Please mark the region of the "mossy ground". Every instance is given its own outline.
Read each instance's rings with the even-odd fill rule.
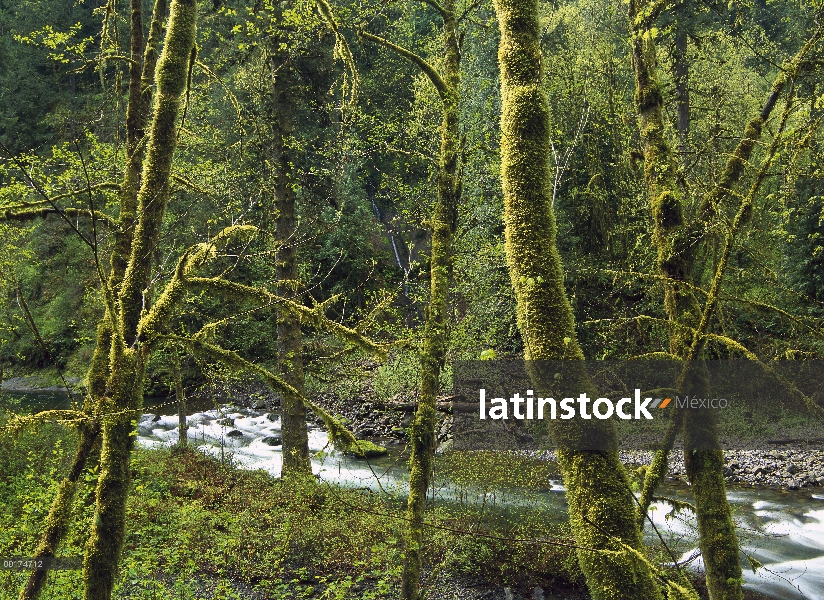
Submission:
[[[194,451],[136,449],[132,459],[132,489],[127,508],[127,532],[113,598],[170,599],[229,598],[397,598],[403,557],[404,503],[398,499],[385,499],[364,491],[338,488],[313,479],[283,481],[263,472],[239,470]],[[482,577],[489,582],[510,585],[581,585],[574,556],[569,549],[546,544],[527,544],[517,539],[567,537],[564,527],[538,510],[490,520],[488,506],[440,506],[427,512],[427,520],[439,526],[424,528],[424,564],[441,579],[458,574]],[[30,556],[59,481],[70,465],[76,436],[55,425],[43,425],[38,430],[0,437],[0,458],[4,466],[0,481],[0,556]],[[76,519],[58,555],[79,556],[91,528],[95,467],[83,474],[73,508]],[[82,597],[82,571],[51,572],[41,598],[63,600]],[[0,600],[16,598],[26,576],[20,573],[0,570]]]

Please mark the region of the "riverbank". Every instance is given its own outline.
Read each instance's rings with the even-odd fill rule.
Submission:
[[[725,478],[728,484],[791,490],[824,487],[824,438],[821,431],[807,427],[794,435],[788,433],[780,438],[765,438],[761,440],[751,440],[746,448],[729,448],[725,450]],[[368,382],[356,393],[344,398],[333,392],[319,393],[314,399],[318,404],[341,420],[359,438],[377,442],[385,446],[403,448],[407,442],[407,428],[414,414],[416,398],[414,392],[381,401]],[[249,382],[227,386],[212,386],[201,389],[190,399],[191,403],[224,403],[265,413],[278,413],[281,399],[259,383]],[[23,394],[65,393],[65,389],[46,376],[32,375],[15,377],[2,382],[2,391]],[[447,449],[452,436],[450,397],[443,396],[438,403],[439,414],[438,439],[441,451]],[[629,449],[621,451],[621,459],[631,470],[651,463],[653,452],[646,450]],[[677,444],[670,455],[668,477],[673,480],[687,481],[682,449]],[[555,463],[554,451],[528,452],[528,456]],[[310,415],[316,426],[323,425],[320,420]],[[79,382],[71,379],[70,385]]]
[[[397,597],[403,558],[403,529],[406,511],[402,498],[375,494],[367,490],[335,486],[313,477],[286,481],[260,470],[245,470],[195,450],[136,447],[132,460],[132,489],[127,507],[127,530],[115,597],[124,599],[290,600],[300,598],[387,600]],[[538,508],[521,523],[504,517],[491,520],[480,510],[466,506],[444,506],[430,510],[425,542],[425,560],[431,569],[426,583],[433,600],[504,598],[508,587],[516,600],[531,598],[536,587],[546,592],[545,598],[581,598],[582,583],[572,553],[565,547],[520,544],[516,539],[531,536],[548,539],[566,539],[569,532]],[[76,436],[72,431],[46,423],[35,432],[20,431],[15,439],[0,436],[0,460],[5,467],[0,483],[0,555],[31,555],[56,486],[70,466]],[[85,477],[71,510],[74,520],[59,554],[65,557],[82,554],[94,500],[93,478]],[[63,600],[74,597],[81,586],[80,571],[54,571],[41,600]],[[26,574],[0,570],[0,598],[16,597]]]
[[[402,498],[332,485],[315,478],[288,482],[264,472],[245,470],[195,450],[136,448],[132,463],[133,484],[128,506],[128,527],[116,596],[122,600],[192,598],[207,600],[290,600],[300,598],[387,600],[397,597],[403,554],[404,505]],[[429,509],[425,543],[428,576],[424,580],[430,600],[588,600],[572,551],[553,543],[525,543],[521,540],[570,540],[561,505],[520,504],[513,512],[500,497],[497,505],[439,504]],[[22,432],[15,443],[0,439],[0,458],[6,466],[1,487],[0,552],[31,553],[43,514],[58,479],[71,461],[74,434],[54,425],[43,425],[36,435]],[[776,493],[746,496],[736,489],[731,492],[749,540],[763,518],[761,511],[786,514],[782,519],[792,527],[796,515],[805,514],[804,535],[815,535],[812,516],[824,501],[807,499],[803,505],[779,505]],[[92,486],[83,487],[72,509],[78,521],[71,529],[61,555],[81,554],[93,498]],[[677,555],[693,552],[690,529],[681,531],[679,517],[669,520],[664,509],[652,513],[657,527],[669,540]],[[773,543],[788,544],[800,534],[769,529],[753,540],[757,559],[767,564],[766,556],[775,560]],[[61,571],[54,574],[43,600],[67,599],[79,585],[79,571]],[[0,571],[0,598],[13,597],[22,580],[20,574]],[[807,572],[803,563],[780,562],[782,572]],[[749,600],[764,598],[758,590],[748,586],[744,596]],[[683,488],[667,488],[666,494],[681,494]],[[801,555],[800,550],[786,551],[788,557]],[[700,574],[690,570],[700,587]],[[800,498],[799,491],[785,498]]]
[[[764,449],[725,449],[725,479],[728,484],[795,490],[806,488],[816,488],[824,486],[824,446],[817,442],[808,442],[797,440],[787,440],[780,444],[764,444]],[[687,481],[682,448],[675,448],[670,455],[670,460],[668,477],[677,480]],[[635,467],[649,464],[654,453],[648,451],[622,451],[622,462]]]
[[[56,371],[41,374],[31,375],[26,375],[11,377],[0,382],[0,391],[14,393],[45,393],[49,392],[68,393],[68,390]],[[80,379],[76,377],[67,377],[65,381],[73,388],[81,383]]]

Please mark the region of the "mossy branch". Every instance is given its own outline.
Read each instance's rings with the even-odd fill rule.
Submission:
[[[79,424],[93,421],[92,417],[83,411],[73,410],[49,410],[30,415],[20,415],[13,417],[5,427],[5,431],[15,433],[24,429],[24,428],[44,423]]]
[[[670,506],[674,512],[679,512],[687,510],[694,513],[696,509],[692,503],[674,498],[661,496],[654,496],[653,500]]]
[[[676,565],[681,583],[677,583],[665,572],[660,568],[652,563],[644,554],[637,549],[627,544],[619,538],[604,531],[600,531],[618,546],[619,550],[599,549],[594,550],[595,553],[604,556],[628,555],[645,567],[666,586],[669,599],[686,600],[702,600],[691,584],[680,569],[676,561]],[[585,516],[584,521],[597,528],[602,529]]]
[[[630,276],[659,281],[665,283],[670,279],[666,276],[659,273],[648,273],[639,271],[598,268],[583,268],[585,269],[576,270],[575,273],[600,273],[613,275]],[[709,292],[691,282],[683,281],[678,283],[691,291],[705,295]],[[596,322],[594,321],[585,321],[588,322]]]
[[[164,340],[172,341],[185,348],[200,360],[211,360],[220,364],[237,373],[245,372],[257,375],[274,391],[289,396],[302,404],[309,410],[316,414],[326,425],[330,438],[336,447],[344,451],[353,451],[362,456],[369,449],[366,444],[359,442],[346,427],[325,410],[302,395],[291,385],[267,369],[242,357],[235,352],[210,343],[196,337],[189,337],[171,335],[163,336]]]
[[[298,315],[303,323],[310,325],[319,330],[327,331],[340,337],[349,344],[363,351],[380,359],[386,359],[386,348],[365,336],[356,329],[349,328],[326,317],[324,311],[328,301],[310,308],[291,300],[272,293],[265,289],[249,286],[226,280],[220,277],[208,278],[193,277],[185,280],[185,285],[190,289],[202,289],[215,292],[226,298],[237,300],[248,300],[268,304],[277,304]]]
[[[646,520],[648,510],[656,490],[661,483],[668,470],[668,462],[669,452],[673,449],[674,442],[684,420],[683,409],[676,409],[672,416],[660,448],[656,450],[652,461],[646,471],[640,496],[638,500],[637,515],[639,527],[643,527]]]
[[[629,360],[668,360],[681,361],[682,358],[674,354],[667,352],[661,351],[656,352],[652,352],[634,356],[629,358]]]
[[[319,12],[326,23],[335,35],[336,42],[334,52],[336,58],[340,58],[343,63],[346,70],[344,76],[343,87],[342,110],[348,108],[352,108],[356,105],[359,80],[359,76],[353,55],[346,39],[342,34],[332,12],[332,9],[326,0],[316,0]],[[348,89],[348,101],[347,98],[347,87]]]
[[[596,324],[606,322],[617,322],[617,324],[625,324],[635,322],[645,321],[661,325],[667,327],[671,327],[679,331],[684,332],[694,333],[695,329],[683,323],[676,321],[655,317],[648,315],[636,315],[638,316],[615,319],[610,318],[606,319],[600,319],[585,321],[581,325]]]
[[[318,329],[327,331],[340,337],[347,343],[383,360],[386,356],[386,348],[368,338],[356,329],[349,328],[326,317],[324,313],[327,306],[335,297],[310,308],[272,293],[265,289],[233,282],[220,277],[199,277],[191,275],[216,257],[218,249],[241,238],[247,238],[258,231],[254,226],[232,226],[223,230],[210,241],[190,247],[179,260],[172,278],[152,308],[142,316],[138,326],[138,337],[146,342],[158,335],[188,291],[193,290],[207,290],[225,298],[241,301],[250,301],[260,304],[277,304],[299,316],[302,321]]]
[[[389,49],[413,63],[428,77],[436,89],[442,100],[447,100],[450,93],[449,87],[437,70],[424,59],[415,53],[407,49],[393,43],[381,37],[360,29],[358,32],[358,36]]]
[[[240,105],[235,95],[222,79],[206,65],[197,59],[194,64],[222,87],[226,93],[236,112],[239,119],[242,112],[241,111]]]
[[[226,228],[209,241],[192,246],[180,257],[173,276],[158,299],[149,311],[141,316],[137,329],[139,339],[149,341],[161,330],[187,292],[187,281],[190,275],[203,267],[217,256],[218,249],[224,247],[238,239],[249,238],[257,233],[257,228],[252,226],[240,225]]]
[[[726,163],[725,168],[715,187],[704,196],[698,215],[700,219],[706,221],[718,212],[719,208],[729,197],[733,187],[742,177],[745,167],[751,156],[756,143],[762,134],[763,129],[773,110],[781,94],[789,82],[793,80],[801,68],[804,62],[804,58],[821,39],[823,31],[820,26],[808,39],[795,56],[783,66],[773,82],[770,94],[761,111],[747,123],[742,138]]]
[[[771,165],[777,149],[778,141],[784,129],[790,110],[791,91],[776,135],[747,196],[743,200],[730,228],[725,237],[725,245],[702,312],[700,322],[693,334],[693,341],[685,358],[688,362],[697,359],[707,338],[704,334],[708,327],[718,301],[720,288],[734,238],[744,223],[749,220],[755,195],[766,175],[767,169]],[[660,483],[667,469],[667,456],[673,445],[676,431],[683,419],[683,410],[677,410],[665,437],[663,448],[657,451],[647,473],[639,504],[639,517],[642,522],[648,508],[652,494]]]
[[[30,202],[23,201],[18,205],[14,205],[3,207],[6,210],[14,210],[20,208],[30,208],[35,206],[39,206],[71,197],[88,194],[89,192],[101,190],[108,190],[119,191],[121,186],[113,182],[103,182],[103,183],[92,185],[79,190],[72,190],[52,196],[45,200],[41,200]]]
[[[358,324],[354,328],[356,332],[362,333],[375,322],[378,316],[390,306],[395,298],[391,295],[387,294],[365,317],[359,320]]]
[[[811,398],[799,390],[792,382],[788,381],[769,366],[769,364],[760,360],[757,355],[748,349],[739,342],[723,335],[709,333],[703,336],[708,340],[716,341],[731,350],[738,352],[748,359],[758,364],[763,370],[771,375],[794,395],[801,400],[812,414],[822,420],[824,420],[824,409],[820,406]]]
[[[172,174],[170,177],[171,180],[183,185],[183,186],[201,194],[208,197],[212,197],[211,191],[204,188],[200,186],[188,179],[179,174]]]
[[[45,218],[51,215],[59,215],[64,217],[81,218],[91,218],[112,229],[119,229],[117,221],[110,216],[100,211],[74,207],[61,208],[48,206],[48,207],[31,208],[23,209],[18,211],[6,210],[0,214],[0,221],[17,221],[21,222],[28,221],[40,218]]]
[[[172,0],[163,50],[155,70],[156,92],[154,96],[154,112],[148,137],[140,187],[137,197],[137,220],[126,269],[120,291],[119,329],[127,346],[135,343],[145,302],[144,293],[150,281],[154,261],[150,259],[157,245],[169,197],[169,178],[178,135],[178,122],[182,102],[187,86],[190,60],[196,39],[197,0]]]
[[[794,323],[807,329],[809,333],[821,340],[824,340],[824,331],[820,319],[795,315],[777,306],[759,301],[744,298],[721,292],[720,298],[727,301],[737,302],[750,305],[757,308],[776,312]],[[811,322],[817,324],[818,328],[812,325]]]
[[[695,331],[694,338],[686,358],[688,360],[694,360],[698,358],[703,347],[703,333],[708,330],[710,321],[715,312],[724,275],[736,236],[746,223],[750,221],[755,196],[760,188],[774,159],[777,149],[791,110],[791,105],[795,90],[794,84],[789,92],[786,104],[781,116],[779,127],[774,137],[767,155],[763,161],[747,195],[743,198],[731,225],[725,236],[724,245],[701,316],[700,321]]]

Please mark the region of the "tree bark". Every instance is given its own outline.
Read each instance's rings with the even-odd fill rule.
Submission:
[[[289,151],[289,141],[294,125],[292,89],[293,84],[289,52],[284,39],[275,38],[270,64],[273,79],[272,100],[273,137],[272,144],[272,157],[274,185],[276,264],[276,295],[288,298],[296,298],[298,278],[296,194],[294,188],[293,158]],[[282,476],[287,477],[296,474],[311,474],[305,406],[297,398],[287,394],[282,399],[281,426],[283,441],[283,459]],[[303,350],[300,317],[280,305],[276,310],[278,370],[284,380],[302,395],[304,391]],[[282,20],[281,9],[277,9],[275,17],[276,23]]]
[[[411,454],[409,463],[410,477],[407,513],[408,524],[404,569],[402,579],[402,599],[417,600],[422,597],[420,587],[421,556],[426,495],[430,484],[436,446],[437,396],[440,390],[440,376],[445,362],[448,343],[448,294],[453,265],[453,238],[456,229],[461,192],[459,111],[460,57],[454,0],[448,0],[443,5],[443,39],[444,49],[443,82],[446,86],[441,93],[443,105],[437,199],[432,218],[430,269],[430,301],[427,309],[422,352],[420,356],[421,374],[419,401],[410,429]]]
[[[111,266],[107,285],[115,295],[125,274],[126,258],[130,254],[136,207],[138,178],[143,159],[143,137],[151,101],[151,92],[156,64],[157,49],[162,33],[162,23],[166,10],[166,0],[156,0],[153,12],[149,38],[143,56],[143,36],[142,3],[138,0],[131,0],[129,95],[126,118],[127,126],[127,167],[121,187],[119,226],[111,259]],[[38,547],[37,556],[53,556],[64,536],[70,515],[66,508],[71,506],[76,489],[76,484],[98,439],[100,427],[96,424],[80,427],[78,434],[78,444],[69,476],[62,482],[52,503]],[[106,391],[106,385],[109,375],[109,358],[112,340],[111,320],[116,317],[107,312],[98,327],[95,347],[87,377],[87,394],[84,404],[84,411],[91,416]],[[47,576],[47,570],[35,570],[20,595],[20,600],[32,600],[38,597]]]
[[[495,4],[501,35],[499,50],[502,104],[501,139],[501,172],[504,196],[505,246],[510,273],[517,301],[517,319],[525,344],[525,360],[583,359],[576,337],[572,311],[564,287],[564,276],[557,247],[555,219],[551,207],[553,177],[546,158],[550,155],[550,108],[544,87],[537,0],[496,0]],[[616,428],[611,421],[592,422],[577,419],[552,424],[552,436],[558,447],[558,460],[566,485],[572,531],[579,547],[578,559],[593,599],[658,599],[663,596],[649,565],[635,553],[643,552],[641,536],[635,517],[635,505],[624,468],[618,457]],[[580,441],[587,438],[601,440],[601,451],[592,451],[581,446]],[[584,377],[580,377],[581,385],[588,385]]]
[[[156,70],[157,91],[138,197],[138,217],[129,258],[120,291],[117,333],[113,337],[106,397],[101,400],[102,429],[101,470],[97,483],[95,511],[91,533],[86,545],[83,571],[85,600],[110,600],[124,536],[126,503],[130,479],[130,454],[133,442],[133,414],[141,405],[146,350],[138,336],[139,322],[142,312],[151,303],[145,292],[150,283],[154,250],[157,245],[168,198],[171,164],[177,141],[177,119],[194,55],[197,6],[196,0],[172,0],[165,42]]]

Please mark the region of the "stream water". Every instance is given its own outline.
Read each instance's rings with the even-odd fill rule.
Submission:
[[[740,530],[745,587],[768,598],[824,600],[824,491],[785,491],[768,489],[730,487],[727,494]],[[281,471],[280,419],[276,415],[230,406],[211,408],[201,407],[188,417],[190,442],[218,458],[245,469],[263,469],[275,475]],[[358,459],[331,451],[325,431],[310,427],[309,438],[313,470],[322,480],[340,485],[366,488],[402,496],[406,487],[406,469],[400,446],[389,446],[388,456],[368,460]],[[659,533],[673,551],[675,559],[685,568],[698,569],[703,567],[697,548],[697,531],[693,516],[686,512],[675,512],[668,504],[655,503],[650,515],[656,529],[647,525],[646,534],[650,541],[658,542]],[[521,506],[540,506],[563,518],[566,508],[564,489],[560,482],[554,480],[544,491],[508,490],[496,492],[493,500],[498,509],[510,512]],[[160,414],[146,413],[138,422],[138,444],[148,448],[177,443],[177,417],[174,405],[158,408]],[[434,498],[435,502],[488,502],[490,493],[472,493],[443,481],[435,484]],[[667,484],[661,495],[691,502],[689,487],[684,484]],[[39,394],[26,404],[37,409],[55,407],[56,395]],[[753,571],[748,556],[764,566]]]

